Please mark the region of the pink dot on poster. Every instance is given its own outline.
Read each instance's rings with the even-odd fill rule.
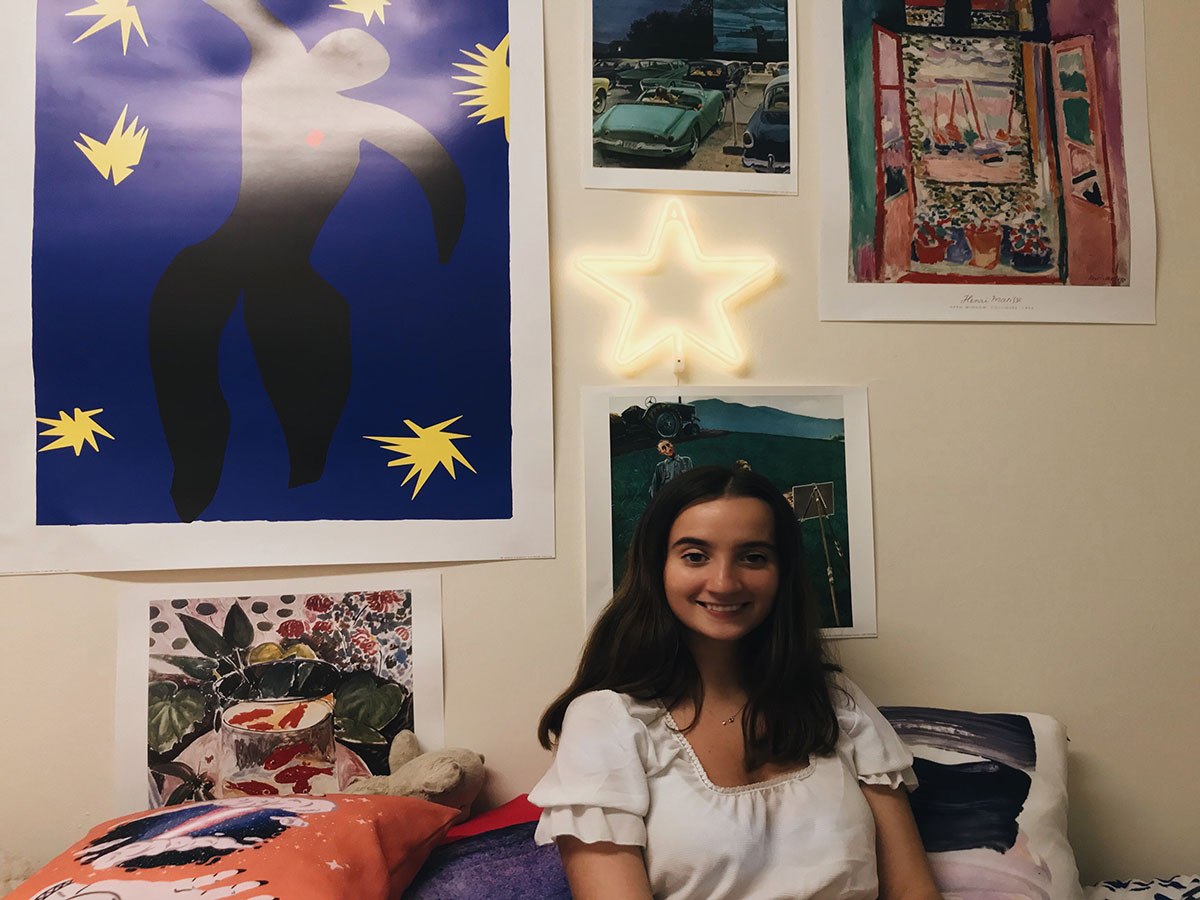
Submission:
[[[312,147],[316,147],[324,140],[324,133],[318,129],[314,129],[309,132],[306,138],[307,144]]]

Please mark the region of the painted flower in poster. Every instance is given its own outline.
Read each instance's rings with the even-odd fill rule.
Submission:
[[[407,590],[161,601],[150,604],[151,629],[148,740],[152,803],[160,805],[194,799],[337,791],[356,777],[382,771],[392,736],[413,724],[411,598]]]

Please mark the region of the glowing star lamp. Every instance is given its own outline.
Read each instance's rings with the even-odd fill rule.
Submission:
[[[578,270],[623,305],[623,316],[612,357],[617,368],[629,370],[642,367],[652,361],[656,353],[670,353],[676,375],[684,370],[686,347],[696,348],[727,369],[738,369],[746,358],[733,330],[728,313],[734,306],[766,286],[775,274],[775,262],[769,257],[727,257],[704,254],[682,204],[674,198],[663,209],[646,252],[640,255],[586,256],[576,260]]]

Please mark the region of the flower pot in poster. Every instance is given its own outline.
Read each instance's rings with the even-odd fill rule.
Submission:
[[[914,256],[917,262],[924,264],[933,264],[944,261],[949,243],[943,239],[919,230],[915,235],[913,240]]]
[[[977,226],[968,226],[965,230],[965,234],[972,253],[970,264],[976,267],[990,269],[995,267],[999,259],[1001,244],[1003,235],[1001,229],[993,223],[987,223]]]
[[[1042,245],[1035,244],[1023,246],[1018,244],[1013,246],[1011,253],[1011,264],[1013,268],[1020,272],[1029,274],[1042,272],[1050,268],[1053,262],[1053,255],[1050,249]]]

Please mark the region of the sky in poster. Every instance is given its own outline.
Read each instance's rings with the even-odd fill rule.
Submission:
[[[623,40],[627,37],[630,25],[635,21],[657,11],[676,12],[687,4],[688,0],[593,0],[593,42],[607,42]]]
[[[221,384],[232,420],[219,487],[200,519],[281,521],[505,518],[512,512],[511,462],[507,150],[503,122],[480,123],[453,93],[471,86],[451,80],[476,44],[496,48],[508,30],[505,4],[444,0],[418,8],[388,7],[386,25],[375,18],[367,28],[392,58],[387,75],[345,95],[399,112],[421,124],[448,150],[466,185],[466,223],[448,264],[440,264],[427,199],[408,169],[366,142],[356,173],[322,229],[310,256],[311,267],[349,304],[352,365],[349,396],[333,436],[325,472],[315,483],[288,489],[288,451],[238,305],[221,333],[219,351]],[[117,25],[72,43],[95,20],[65,16],[62,3],[39,3],[33,287],[35,404],[37,417],[57,418],[60,411],[103,409],[96,420],[111,436],[76,456],[68,447],[37,455],[37,522],[59,524],[180,521],[169,492],[172,472],[148,360],[148,317],[153,289],[176,254],[206,238],[225,222],[237,199],[241,169],[241,80],[250,57],[246,39],[230,21],[200,0],[139,7],[149,47],[133,33],[124,56]],[[470,436],[457,446],[476,471],[456,465],[457,479],[438,468],[414,499],[406,467],[386,467],[395,456],[364,435],[409,436],[406,419],[426,428],[461,415],[448,430]],[[75,145],[82,133],[104,141],[124,107],[149,132],[141,161],[119,185],[105,180]],[[362,15],[332,8],[323,0],[270,0],[265,4],[310,47],[332,30],[364,27]]]

